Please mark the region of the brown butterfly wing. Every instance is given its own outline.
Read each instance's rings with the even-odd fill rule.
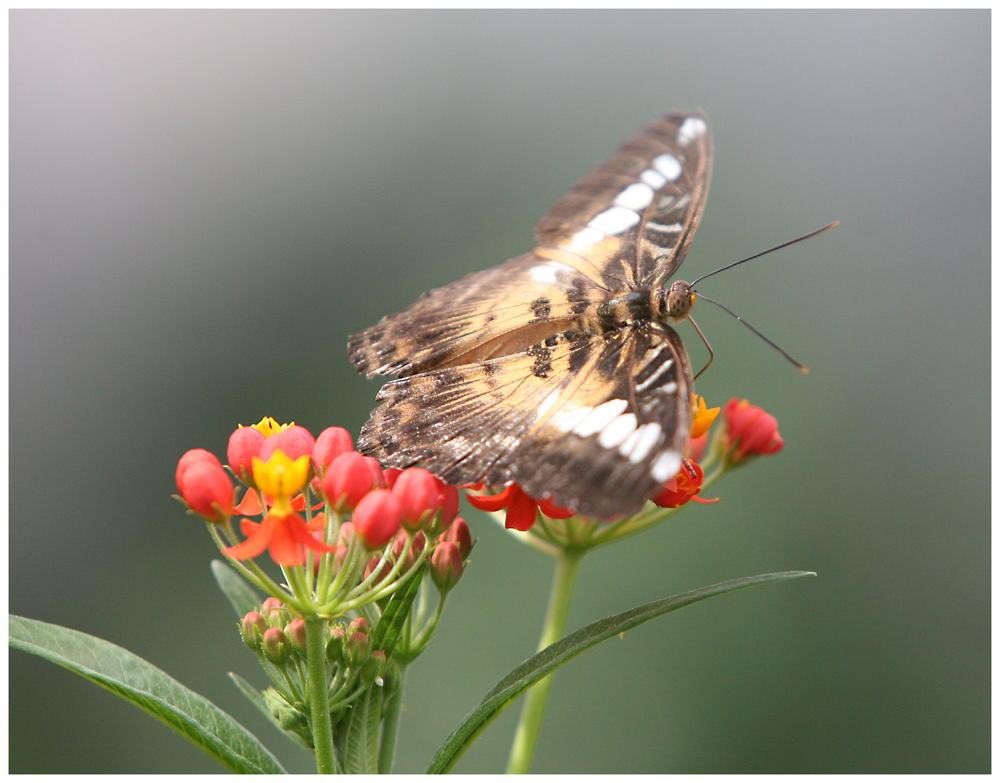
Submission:
[[[536,226],[536,238],[540,247],[560,250],[559,258],[572,253],[588,261],[580,267],[593,279],[611,288],[616,280],[626,280],[630,288],[663,287],[680,265],[697,229],[707,196],[711,173],[712,149],[708,121],[701,113],[672,113],[656,121],[623,144],[615,156],[583,178],[542,217]]]
[[[700,114],[673,113],[655,122],[624,144],[615,156],[582,179],[543,216],[536,227],[538,246],[534,251],[427,293],[407,308],[350,337],[347,351],[356,368],[369,377],[379,374],[406,376],[436,368],[460,365],[520,351],[536,341],[567,329],[590,307],[639,287],[662,287],[681,262],[698,224],[707,195],[711,166],[711,141],[706,119]]]
[[[660,486],[678,471],[691,420],[691,374],[687,356],[677,334],[667,326],[647,325],[601,335],[569,331],[513,355],[473,364],[441,369],[388,382],[379,393],[380,404],[362,431],[358,447],[388,465],[404,468],[418,463],[452,484],[486,483],[497,487],[514,480],[534,497],[545,498],[589,516],[605,519],[637,511]]]

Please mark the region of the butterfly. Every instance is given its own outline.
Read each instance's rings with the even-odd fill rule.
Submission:
[[[692,419],[693,374],[685,347],[670,323],[686,319],[696,297],[686,282],[667,283],[681,264],[700,221],[709,188],[712,154],[709,126],[704,114],[673,112],[655,121],[623,144],[613,158],[593,169],[547,211],[535,227],[537,246],[529,252],[425,294],[407,308],[348,338],[348,356],[363,375],[397,375],[376,396],[380,403],[361,432],[357,447],[386,465],[403,468],[419,464],[450,484],[519,485],[528,494],[603,521],[636,512],[680,469]]]

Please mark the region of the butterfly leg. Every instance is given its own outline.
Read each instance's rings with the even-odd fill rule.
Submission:
[[[714,359],[714,353],[707,339],[694,320],[689,315],[687,319],[695,329],[701,338],[709,353],[709,359],[705,366],[694,376],[693,380],[697,380],[710,366]]]

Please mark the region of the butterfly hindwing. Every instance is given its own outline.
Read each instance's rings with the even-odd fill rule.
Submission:
[[[359,449],[394,467],[420,464],[452,484],[483,482],[496,487],[515,480],[531,495],[540,497],[602,519],[638,510],[649,496],[678,470],[690,423],[690,367],[680,339],[670,327],[650,326],[600,335],[569,331],[513,355],[480,363],[432,371],[386,383],[378,397],[383,404],[374,411],[359,440]]]

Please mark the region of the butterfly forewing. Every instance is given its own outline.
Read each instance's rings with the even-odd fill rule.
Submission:
[[[379,393],[381,403],[363,429],[358,448],[397,468],[419,463],[452,484],[518,482],[528,493],[603,519],[633,512],[678,470],[690,423],[691,374],[683,346],[673,329],[638,311],[632,320],[610,323],[600,306],[628,295],[647,296],[650,288],[661,288],[681,263],[698,223],[707,194],[711,165],[711,141],[704,115],[675,113],[656,121],[626,143],[610,161],[595,168],[545,214],[536,227],[538,245],[533,251],[424,295],[411,306],[350,338],[347,353],[363,374],[397,374]]]
[[[706,119],[700,114],[671,114],[653,123],[625,143],[611,160],[599,166],[581,180],[538,221],[535,237],[542,248],[558,248],[561,257],[572,254],[581,258],[580,268],[610,288],[626,283],[629,288],[662,286],[681,263],[698,224],[707,195],[711,165],[711,143]]]

